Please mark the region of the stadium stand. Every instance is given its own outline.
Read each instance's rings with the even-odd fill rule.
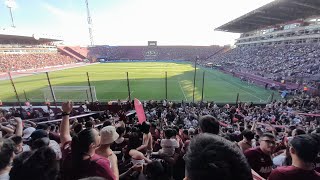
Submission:
[[[147,46],[97,46],[95,47],[89,47],[88,57],[91,59],[103,59],[107,61],[114,60],[119,60],[123,59],[128,60],[184,60],[186,61],[195,60],[196,56],[199,56],[200,59],[205,59],[216,53],[227,47],[213,46],[151,46],[153,47]]]
[[[216,56],[212,62],[219,64],[228,71],[239,72],[261,76],[278,82],[284,80],[288,83],[299,84],[306,83],[312,87],[317,87],[316,80],[320,79],[319,44],[307,44],[303,45],[298,45],[269,46],[239,47],[231,50],[226,53]]]
[[[58,47],[58,52],[59,52],[64,55],[72,57],[77,60],[79,61],[83,61],[83,60],[87,59],[87,49],[86,47],[72,46],[58,46],[57,49]]]
[[[72,64],[85,59],[82,55],[76,53],[76,51],[72,51],[72,53],[64,53],[65,55],[59,53],[55,42],[62,41],[57,37],[46,35],[37,35],[35,34],[31,35],[20,32],[13,30],[1,30],[0,33],[0,73],[4,72],[40,68],[59,65]],[[76,54],[77,56],[73,55]]]
[[[320,2],[311,0],[305,1],[294,1],[282,0],[272,2],[219,27],[215,30],[242,33],[239,39],[236,40],[236,48],[222,54],[212,57],[208,62],[219,65],[223,69],[236,75],[241,76],[247,76],[250,80],[259,79],[260,83],[278,84],[280,82],[289,89],[303,88],[305,86],[319,90],[320,65],[319,67],[319,46],[320,30],[319,13],[317,9]]]
[[[40,54],[37,54],[31,53],[33,54],[0,54],[0,73],[3,72],[14,71],[28,69],[34,69],[46,67],[59,65],[70,64],[77,62],[68,56],[66,56],[56,53],[45,54],[47,53]]]

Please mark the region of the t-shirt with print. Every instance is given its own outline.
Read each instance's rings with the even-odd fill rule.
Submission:
[[[95,154],[89,159],[87,160],[83,160],[79,166],[81,168],[76,170],[72,169],[72,157],[71,144],[71,140],[70,142],[66,142],[62,147],[61,149],[62,153],[62,167],[61,169],[62,179],[67,180],[71,180],[83,178],[96,176],[105,178],[107,180],[114,180],[116,179],[111,169],[110,162],[108,159],[99,155]]]
[[[269,174],[271,173],[272,169],[273,162],[272,161],[271,156],[264,153],[262,151],[259,146],[258,148],[251,148],[244,152],[244,156],[245,155],[247,159],[249,164],[254,171],[258,173],[261,177],[266,178],[268,178]]]

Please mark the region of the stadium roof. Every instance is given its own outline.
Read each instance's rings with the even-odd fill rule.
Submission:
[[[62,41],[58,39],[46,38],[39,37],[39,38],[32,36],[22,36],[12,35],[0,34],[0,40],[1,42],[12,41],[10,40],[15,41],[20,41],[18,40],[25,41],[47,41],[45,42],[52,41]]]
[[[45,34],[34,34],[16,30],[8,29],[10,30],[4,29],[0,29],[0,41],[1,43],[13,41],[11,42],[17,42],[21,41],[26,42],[24,41],[33,42],[43,42],[58,41],[62,41],[62,38],[58,36],[54,36]]]
[[[244,15],[221,26],[214,30],[221,31],[231,32],[238,33],[244,33],[252,31],[273,25],[280,24],[287,22],[292,21],[299,19],[304,19],[316,15],[320,15],[320,0],[276,0]]]

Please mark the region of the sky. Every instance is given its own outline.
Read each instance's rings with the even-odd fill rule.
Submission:
[[[226,45],[233,44],[235,39],[239,37],[240,34],[214,31],[214,29],[234,19],[268,3],[274,0],[89,0],[89,6],[92,19],[93,36],[95,45],[147,45],[147,41],[157,41],[159,45]],[[43,33],[62,36],[65,45],[86,45],[90,44],[88,29],[85,0],[15,0],[15,6],[12,11],[16,28],[22,31],[34,33]],[[9,28],[11,25],[9,10],[6,6],[6,0],[0,0],[0,28]]]

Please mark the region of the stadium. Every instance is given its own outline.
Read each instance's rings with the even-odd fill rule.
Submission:
[[[213,29],[220,32],[239,33],[234,45],[160,45],[160,41],[149,40],[143,45],[95,45],[92,22],[88,0],[85,1],[89,33],[90,45],[64,45],[64,38],[56,35],[32,33],[16,28],[12,12],[14,1],[8,0],[6,4],[11,16],[12,28],[0,28],[0,179],[91,179],[163,179],[180,180],[210,179],[214,177],[227,180],[236,179],[272,180],[285,179],[320,179],[320,41],[320,0],[275,0]],[[36,172],[44,172],[41,176]]]
[[[69,65],[62,66],[66,70],[56,71],[48,69],[37,71],[30,70],[17,72],[12,72],[13,76],[13,80],[19,97],[24,100],[27,99],[33,102],[43,102],[47,99],[53,102],[52,94],[48,84],[48,80],[44,71],[49,71],[49,75],[54,94],[57,102],[63,102],[70,99],[76,102],[92,101],[129,100],[129,96],[138,98],[142,100],[147,100],[152,99],[157,100],[166,99],[174,101],[198,101],[202,100],[211,101],[216,101],[220,103],[235,103],[237,98],[237,93],[239,93],[239,101],[265,103],[271,100],[272,90],[266,90],[258,85],[241,80],[229,74],[223,73],[210,67],[202,66],[201,58],[224,51],[227,47],[151,47],[147,46],[143,47],[123,47],[91,47],[88,49],[81,48],[82,51],[88,51],[87,55],[79,57],[79,61],[76,65],[81,67],[75,67],[71,64],[72,69],[68,68]],[[1,81],[1,86],[5,87],[1,96],[3,102],[17,102],[14,93],[12,93],[12,87],[7,74],[2,75],[7,76],[7,80]],[[59,55],[70,59],[71,57],[67,55],[74,47],[58,47]],[[198,54],[200,58],[196,65],[198,65],[196,73],[194,72],[195,66],[193,54]],[[193,99],[193,84],[195,75],[195,94]],[[87,60],[99,63],[86,63],[82,61]],[[202,82],[205,82],[202,97]],[[73,50],[74,54],[72,57],[80,54]],[[88,77],[90,80],[91,93],[88,83]],[[276,99],[278,92],[273,98]],[[228,92],[223,90],[228,88]]]

